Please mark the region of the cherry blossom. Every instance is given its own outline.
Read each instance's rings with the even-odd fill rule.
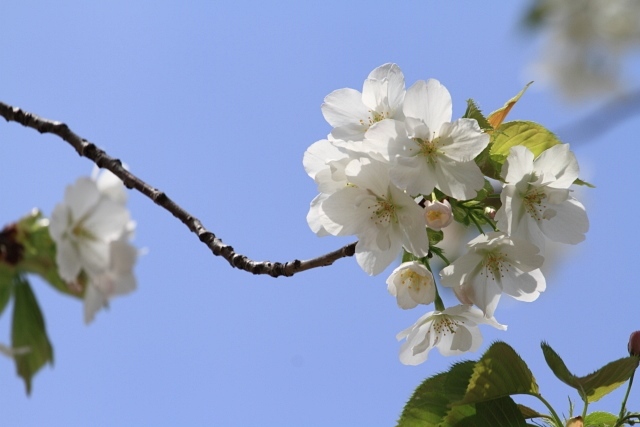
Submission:
[[[430,304],[435,301],[436,292],[434,279],[432,274],[422,263],[415,261],[405,262],[395,269],[386,281],[390,294],[396,297],[398,306],[404,309],[410,309],[415,307],[419,304]]]
[[[507,326],[499,323],[492,317],[486,317],[478,308],[468,305],[458,305],[441,311],[432,311],[419,318],[417,322],[397,335],[398,340],[406,339],[400,349],[400,361],[406,365],[417,365],[426,361],[429,353],[434,347],[438,348],[441,355],[446,356],[458,355],[470,351],[477,351],[483,341],[478,325],[487,324],[501,330],[506,330]]]
[[[460,300],[465,303],[471,302],[480,308],[488,317],[492,317],[502,292],[520,301],[534,301],[546,287],[546,281],[540,270],[544,258],[538,254],[539,250],[536,246],[526,241],[514,239],[501,232],[493,232],[485,235],[480,235],[468,243],[468,253],[457,259],[450,265],[444,268],[440,273],[443,286],[454,288]]]
[[[475,157],[480,154],[489,143],[489,136],[483,133],[475,119],[462,118],[451,123],[452,111],[451,96],[446,88],[437,80],[431,79],[427,81],[418,81],[407,90],[403,109],[405,117],[404,122],[396,120],[387,120],[377,123],[366,133],[364,144],[371,152],[378,153],[385,159],[391,162],[391,179],[397,186],[413,195],[427,195],[437,188],[447,195],[461,200],[472,199],[484,185],[484,176],[474,161]]]
[[[85,270],[89,275],[98,274],[109,267],[109,243],[121,237],[130,219],[128,210],[119,202],[103,195],[93,180],[84,177],[78,179],[75,184],[68,186],[65,192],[64,201],[56,206],[51,216],[49,229],[52,238],[56,244],[56,260],[60,276],[69,283],[76,280],[81,270]]]
[[[359,239],[356,249],[356,258],[359,264],[368,274],[375,275],[385,269],[398,255],[403,246],[416,256],[423,257],[427,255],[429,246],[421,207],[408,195],[390,183],[388,170],[384,164],[372,159],[363,158],[350,161],[344,170],[348,185],[322,199],[320,208],[310,210],[308,220],[313,229],[317,221],[327,233],[334,235],[356,235]]]
[[[545,243],[545,236],[555,242],[576,244],[584,240],[589,227],[589,223],[584,206],[570,195],[569,188],[578,177],[579,169],[575,157],[567,144],[558,144],[546,150],[534,160],[534,154],[524,146],[516,146],[511,149],[502,169],[502,175],[505,181],[501,196],[502,206],[496,213],[496,219],[501,230],[515,237],[530,241],[543,250]]]

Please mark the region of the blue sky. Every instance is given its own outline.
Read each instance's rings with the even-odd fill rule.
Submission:
[[[352,238],[318,238],[309,230],[305,217],[317,187],[301,167],[305,148],[331,131],[319,110],[323,97],[344,86],[359,89],[372,68],[395,61],[404,71],[408,86],[419,79],[438,78],[452,93],[455,118],[463,114],[467,98],[475,98],[486,112],[497,109],[533,78],[526,70],[536,57],[539,43],[517,28],[527,2],[336,2],[103,2],[64,1],[54,5],[43,2],[13,2],[4,6],[0,19],[0,100],[64,123],[127,164],[131,171],[165,192],[239,252],[258,260],[287,261],[314,257],[351,242]],[[386,273],[369,278],[351,258],[288,278],[257,277],[232,268],[215,256],[178,221],[140,194],[130,193],[129,206],[138,226],[134,243],[149,250],[136,267],[139,288],[132,296],[116,299],[89,327],[83,323],[81,302],[62,295],[35,278],[31,279],[55,349],[55,364],[36,375],[32,396],[28,397],[10,359],[0,359],[2,418],[5,425],[38,426],[132,425],[309,426],[343,425],[392,426],[413,389],[426,377],[442,371],[460,358],[444,358],[434,350],[425,364],[410,368],[399,363],[395,335],[431,308],[401,311],[386,290]],[[580,192],[592,225],[585,242],[576,248],[560,247],[547,280],[547,291],[533,304],[502,300],[495,317],[510,328],[506,333],[485,328],[483,350],[495,339],[507,341],[527,360],[549,400],[566,415],[567,395],[577,399],[573,391],[553,378],[543,360],[539,342],[546,339],[577,374],[586,374],[609,361],[625,356],[628,335],[640,327],[638,315],[636,197],[633,179],[640,156],[636,142],[640,117],[630,119],[586,142],[561,131],[591,111],[593,105],[565,105],[552,88],[535,83],[509,116],[541,123],[570,143],[580,162],[583,178],[598,185],[596,189]],[[37,206],[48,215],[63,196],[64,188],[93,168],[60,139],[1,121],[0,126],[0,157],[3,161],[0,212],[1,223],[11,223]],[[9,310],[0,319],[0,342],[9,342]],[[593,407],[618,412],[619,394]],[[640,392],[634,389],[629,402],[637,402]]]

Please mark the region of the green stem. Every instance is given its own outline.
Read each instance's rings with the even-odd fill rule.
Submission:
[[[471,213],[470,211],[468,216],[477,228],[479,230],[480,234],[485,234],[481,226],[477,221],[472,212]]]
[[[441,312],[445,310],[445,307],[443,302],[439,294],[437,285],[436,287],[435,285],[435,293],[436,293],[434,302],[436,310]],[[430,266],[428,259],[423,259],[423,263],[426,267],[432,274],[433,276],[433,272]],[[434,277],[434,285],[435,283],[435,275]]]
[[[623,425],[620,422],[624,420],[625,416],[626,408],[626,404],[632,385],[635,373],[635,369],[629,380],[628,385],[621,407],[618,421],[615,426]]]
[[[562,421],[560,419],[558,415],[550,404],[540,394],[531,394],[536,397],[548,408],[552,415],[552,417],[555,422],[557,427],[563,427],[564,425]]]
[[[449,266],[451,263],[446,257],[441,249],[436,247],[431,247],[430,249],[432,253],[439,257],[443,261],[445,262],[446,266]]]
[[[585,419],[587,415],[587,411],[588,405],[589,404],[588,400],[585,400],[585,402],[582,414],[582,418],[583,420]]]

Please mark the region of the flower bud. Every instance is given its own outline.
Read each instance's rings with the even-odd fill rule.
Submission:
[[[425,205],[425,211],[424,215],[427,226],[432,229],[438,231],[447,226],[452,222],[453,218],[451,207],[450,203],[446,199],[442,202],[438,201],[427,201]]]
[[[403,263],[393,271],[387,280],[388,290],[391,294],[397,298],[398,306],[404,309],[414,308],[419,304],[431,304],[435,299],[435,282],[432,274],[422,263],[415,261]]]
[[[629,340],[628,346],[628,350],[630,355],[640,356],[640,331],[636,331],[632,333],[631,334]]]
[[[495,217],[496,213],[496,209],[492,207],[488,206],[484,208],[484,214],[488,217],[493,220]]]

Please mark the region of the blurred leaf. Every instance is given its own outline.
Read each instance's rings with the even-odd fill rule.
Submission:
[[[586,426],[601,427],[612,427],[616,425],[618,418],[616,415],[610,413],[604,412],[594,412],[587,415],[584,421]]]
[[[518,101],[528,88],[533,82],[529,82],[518,94],[505,103],[505,105],[499,109],[493,112],[488,116],[487,120],[492,127],[497,131],[513,107]]]
[[[493,130],[493,128],[486,118],[482,113],[476,102],[472,99],[467,99],[467,108],[462,118],[470,118],[475,119],[478,123],[479,127],[484,131]]]
[[[553,8],[552,3],[547,1],[541,0],[534,0],[527,12],[524,15],[522,23],[525,28],[533,29],[537,29],[543,24],[546,19],[550,14]]]
[[[29,353],[14,356],[18,374],[25,382],[27,394],[31,393],[31,380],[37,371],[46,363],[53,364],[53,349],[46,333],[45,322],[35,297],[28,282],[23,278],[17,276],[13,286],[14,296],[14,302],[12,328],[12,348],[29,347]]]
[[[19,235],[18,239],[24,246],[24,256],[18,267],[21,272],[37,274],[56,289],[66,294],[81,298],[83,296],[86,280],[79,280],[74,287],[69,286],[58,274],[56,259],[56,246],[50,236],[48,226],[48,220],[42,216],[41,212],[34,210],[30,214],[23,218],[17,223]]]
[[[590,188],[596,188],[596,186],[588,182],[584,181],[580,179],[576,179],[574,182],[574,184],[582,186],[586,186]]]
[[[8,303],[10,299],[12,292],[13,278],[11,277],[7,278],[0,274],[0,315],[2,314]]]
[[[456,426],[465,427],[510,427],[527,426],[525,419],[522,415],[518,407],[510,397],[507,396],[475,404],[476,410],[475,414],[460,421]]]
[[[538,395],[539,391],[537,384],[531,372],[526,364],[515,351],[508,344],[499,341],[492,344],[475,366],[466,395],[461,403],[476,403],[514,394],[525,394]]]
[[[464,396],[475,362],[467,361],[454,364],[449,371],[441,373],[427,379],[416,389],[404,408],[397,425],[399,427],[419,427],[440,426],[450,411],[462,411],[467,415],[474,408],[450,408],[451,403],[458,401]]]

